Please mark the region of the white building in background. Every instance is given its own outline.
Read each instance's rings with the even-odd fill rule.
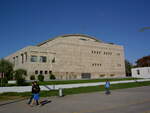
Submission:
[[[137,68],[134,68],[130,71],[132,71],[132,77],[139,78],[150,78],[150,67],[141,67]]]

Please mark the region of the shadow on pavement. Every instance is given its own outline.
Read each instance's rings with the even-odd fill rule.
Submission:
[[[51,100],[44,100],[40,102],[41,106],[45,106],[43,105],[53,102]]]

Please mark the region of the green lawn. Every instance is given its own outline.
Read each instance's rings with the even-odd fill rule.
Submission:
[[[84,83],[90,83],[101,82],[105,82],[106,81],[106,77],[105,79],[95,79],[81,80],[66,80],[56,81],[58,80],[54,81],[50,81],[38,82],[39,85],[53,85],[66,84],[71,84]],[[117,81],[130,80],[136,80],[140,78],[109,78],[109,81]]]
[[[102,79],[94,79],[80,80],[60,80],[46,81],[40,82],[39,80],[38,84],[41,85],[53,85],[66,84],[70,84],[85,83],[90,83],[101,82],[105,82],[106,80],[106,78]],[[136,80],[141,78],[108,78],[109,81],[116,81],[131,80]],[[7,84],[4,86],[18,86],[15,84]],[[31,84],[31,82],[27,82],[29,83],[25,83],[25,86],[30,86]]]

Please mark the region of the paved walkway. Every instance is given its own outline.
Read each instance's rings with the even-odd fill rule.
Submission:
[[[105,95],[104,92],[100,92],[81,94],[71,95],[63,97],[56,97],[42,98],[42,100],[47,99],[51,101],[51,102],[46,104],[43,106],[39,106],[31,107],[26,104],[27,102],[27,100],[20,101],[0,102],[0,113],[150,113],[150,86],[145,86],[143,87],[133,88],[117,90],[113,90],[111,95]]]

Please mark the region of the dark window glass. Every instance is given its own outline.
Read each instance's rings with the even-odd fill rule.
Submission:
[[[41,76],[43,73],[42,69],[40,72]]]
[[[38,70],[37,71],[36,69],[35,74],[38,74]]]
[[[47,74],[47,71],[45,71],[45,74]]]
[[[140,70],[137,70],[137,74],[140,75]]]
[[[31,62],[37,62],[37,56],[32,55],[31,58]]]
[[[49,71],[49,74],[52,74],[52,71]]]
[[[40,62],[47,62],[47,60],[46,56],[40,56]]]

